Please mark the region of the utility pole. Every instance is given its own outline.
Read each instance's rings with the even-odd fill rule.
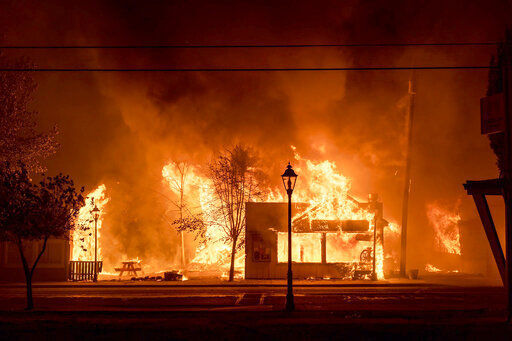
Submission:
[[[413,123],[415,99],[416,92],[414,78],[414,72],[409,81],[409,104],[407,116],[407,130],[406,134],[407,138],[406,144],[407,142],[405,161],[406,161],[404,179],[404,187],[402,209],[401,239],[400,273],[401,278],[406,276],[406,264],[407,242],[407,233],[408,213],[409,199],[411,183],[410,173],[411,165],[411,158],[412,136]]]
[[[184,198],[184,184],[185,168],[185,164],[182,171],[181,169],[180,172],[181,177],[180,188],[180,221],[183,221]],[[184,270],[186,266],[185,250],[185,246],[184,231],[182,230],[180,231],[181,237],[181,252],[182,266]]]

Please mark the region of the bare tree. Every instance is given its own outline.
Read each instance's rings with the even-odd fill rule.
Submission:
[[[27,309],[33,309],[32,286],[32,278],[37,265],[46,248],[47,242],[50,237],[62,238],[69,236],[69,232],[75,227],[75,222],[80,209],[84,203],[84,199],[82,195],[83,189],[77,191],[72,180],[67,176],[60,174],[56,176],[43,178],[37,185],[32,182],[24,165],[13,167],[6,163],[2,163],[0,170],[0,240],[9,241],[17,245],[25,275],[27,292]],[[24,252],[24,245],[28,242],[43,240],[43,246],[31,266]]]
[[[41,164],[40,160],[55,153],[58,146],[55,141],[56,129],[47,133],[40,133],[35,130],[36,126],[35,117],[38,113],[29,109],[29,105],[33,98],[33,95],[37,85],[30,73],[24,72],[0,72],[0,162],[10,162],[11,165],[17,165],[18,162],[23,162],[29,170],[40,171],[44,168]],[[30,64],[25,61],[21,60],[14,62],[9,61],[4,57],[0,57],[0,65],[7,67],[25,67]]]
[[[179,219],[175,219],[172,224],[179,231],[181,239],[181,257],[182,267],[186,267],[185,240],[184,233],[187,228],[185,226],[185,210],[187,209],[184,198],[185,192],[185,184],[187,172],[189,168],[188,162],[180,161],[173,161],[171,164],[175,171],[177,176],[167,177],[172,190],[176,193],[178,197],[178,201],[170,201],[177,210],[179,215]]]
[[[257,199],[261,194],[259,187],[261,175],[256,169],[258,159],[250,148],[241,145],[240,144],[222,154],[212,161],[209,168],[209,176],[212,181],[215,194],[218,200],[217,206],[218,216],[217,223],[222,230],[227,241],[231,242],[231,256],[229,276],[229,281],[234,280],[234,264],[237,249],[242,245],[244,240],[243,235],[245,228],[245,203]]]

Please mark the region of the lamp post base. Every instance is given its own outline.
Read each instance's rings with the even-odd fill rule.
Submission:
[[[294,301],[293,288],[293,277],[291,269],[289,269],[287,276],[287,291],[286,302],[286,306],[285,310],[288,312],[294,311],[295,309]],[[290,265],[291,267],[291,262]]]
[[[287,294],[286,299],[286,304],[285,311],[287,312],[291,312],[295,310],[294,299],[294,298],[293,294]]]

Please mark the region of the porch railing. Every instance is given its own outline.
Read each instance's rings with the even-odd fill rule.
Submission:
[[[93,280],[95,273],[95,268],[96,268],[97,273],[100,273],[102,270],[102,261],[97,261],[97,266],[95,266],[94,261],[69,261],[69,274],[68,279],[71,281],[78,281]]]

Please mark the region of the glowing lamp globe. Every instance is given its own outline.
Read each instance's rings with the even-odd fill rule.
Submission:
[[[297,175],[292,168],[292,167],[290,163],[288,163],[287,168],[281,177],[282,177],[283,183],[286,191],[291,194],[293,192],[295,185],[297,177]]]
[[[100,211],[97,207],[95,203],[95,206],[91,212],[92,215],[95,220],[98,220],[100,212]]]

